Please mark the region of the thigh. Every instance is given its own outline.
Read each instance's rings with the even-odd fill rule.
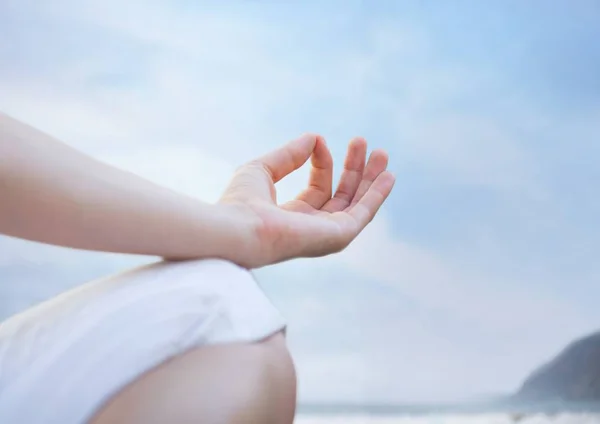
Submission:
[[[292,424],[294,416],[296,401],[296,378],[293,363],[287,350],[283,333],[279,332],[263,341],[257,342],[204,347],[193,349],[161,365],[130,384],[106,404],[89,423],[94,424],[152,424],[156,423],[185,424],[199,423],[208,424]]]

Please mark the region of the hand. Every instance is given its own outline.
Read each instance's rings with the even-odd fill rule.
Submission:
[[[393,188],[395,177],[387,171],[388,157],[383,150],[373,150],[365,167],[367,145],[363,138],[355,138],[350,142],[340,182],[332,197],[333,160],[324,139],[318,135],[307,134],[272,152],[243,166],[237,171],[219,203],[233,212],[232,219],[244,220],[250,227],[247,237],[233,255],[233,261],[250,268],[258,267],[297,257],[317,257],[341,251],[351,243],[373,218]],[[301,167],[310,157],[312,166],[308,186],[292,201],[277,205],[275,184],[289,174]]]

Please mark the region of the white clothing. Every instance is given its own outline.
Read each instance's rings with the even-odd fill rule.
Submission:
[[[284,319],[258,286],[250,272],[228,262],[220,260],[200,260],[172,263],[158,263],[105,279],[89,283],[51,299],[0,323],[0,424],[84,424],[108,398],[138,377],[168,359],[193,347],[232,342],[248,342],[260,340],[286,328]]]

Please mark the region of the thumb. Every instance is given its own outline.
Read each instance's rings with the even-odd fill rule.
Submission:
[[[276,183],[305,164],[307,160],[311,157],[316,145],[318,136],[315,134],[306,134],[269,153],[256,160],[262,165],[269,174],[273,182]]]
[[[269,199],[275,203],[277,202],[274,184],[302,166],[311,156],[317,141],[317,135],[311,134],[306,134],[263,156],[247,163],[238,169],[220,201],[225,201],[231,197],[239,200],[256,198]]]

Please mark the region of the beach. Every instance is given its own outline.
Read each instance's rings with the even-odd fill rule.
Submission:
[[[423,415],[419,416],[402,415],[394,416],[377,416],[339,415],[320,416],[314,415],[299,415],[294,424],[512,424],[516,423],[523,424],[600,424],[600,414],[580,413],[568,413],[551,415],[545,414],[534,414],[522,416],[504,413],[495,413],[493,414],[477,414],[473,415],[465,414]]]

